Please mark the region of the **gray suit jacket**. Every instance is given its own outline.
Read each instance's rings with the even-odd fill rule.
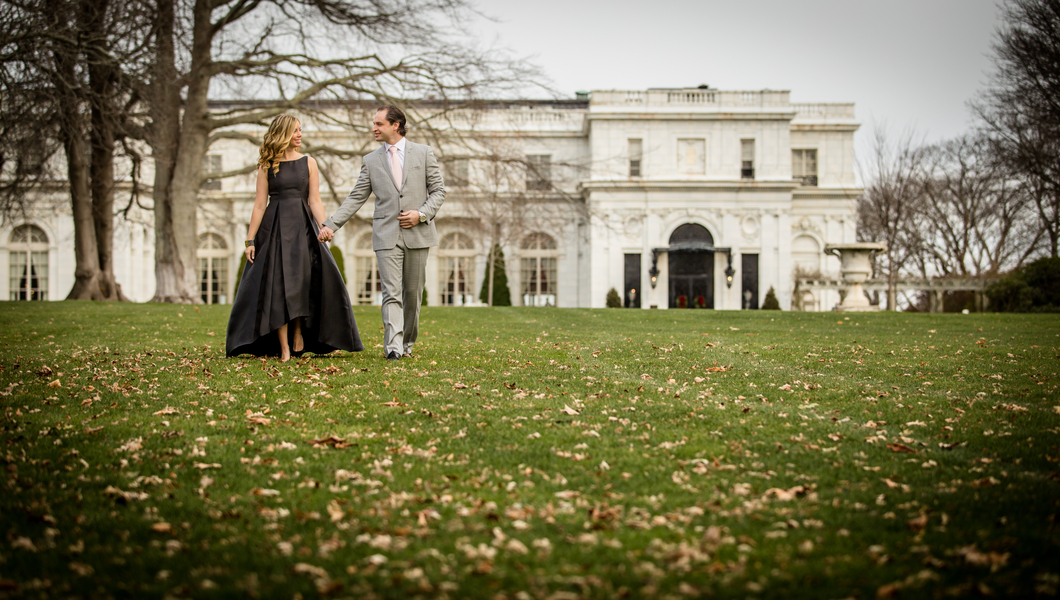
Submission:
[[[335,231],[342,227],[361,207],[373,192],[376,198],[373,219],[373,251],[393,249],[401,239],[407,248],[426,248],[438,245],[437,233],[433,220],[446,196],[440,168],[429,146],[414,143],[406,139],[402,188],[398,190],[391,172],[390,165],[383,146],[364,157],[358,180],[354,188],[336,211],[324,224]],[[398,220],[399,212],[415,210],[427,216],[427,220],[409,229],[401,229]]]

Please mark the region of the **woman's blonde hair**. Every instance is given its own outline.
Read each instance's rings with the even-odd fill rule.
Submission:
[[[271,169],[274,174],[278,173],[280,161],[290,146],[292,137],[299,122],[297,118],[289,114],[280,114],[273,119],[265,135],[259,150],[258,167],[267,170]]]

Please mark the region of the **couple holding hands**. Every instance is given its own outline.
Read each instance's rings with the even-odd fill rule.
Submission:
[[[282,362],[306,351],[321,354],[336,350],[363,351],[344,280],[326,244],[374,192],[375,196],[372,237],[382,291],[382,316],[384,327],[384,353],[388,361],[410,356],[418,333],[418,323],[429,247],[439,244],[433,220],[444,200],[445,192],[441,171],[430,147],[405,140],[406,117],[399,108],[387,105],[376,110],[371,133],[383,146],[364,157],[357,184],[336,212],[326,220],[319,192],[319,174],[315,160],[301,153],[301,124],[291,115],[279,115],[272,121],[260,148],[255,201],[246,242],[247,263],[232,308],[226,336],[226,355],[280,356]]]

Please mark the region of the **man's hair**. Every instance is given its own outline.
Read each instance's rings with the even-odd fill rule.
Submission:
[[[398,124],[398,133],[404,137],[406,134],[406,116],[400,108],[392,105],[385,105],[377,108],[377,113],[381,111],[386,111],[386,120],[392,124]]]

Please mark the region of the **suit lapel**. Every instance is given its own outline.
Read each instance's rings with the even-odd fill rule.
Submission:
[[[375,152],[379,154],[379,159],[381,163],[382,170],[386,173],[387,178],[391,181],[396,190],[397,188],[397,184],[393,177],[392,171],[390,166],[389,155],[386,151],[384,146],[382,146]]]
[[[408,173],[413,165],[417,155],[415,151],[415,145],[406,139],[405,156],[404,165],[402,171],[403,181],[402,179],[401,189],[404,189],[408,178]]]

